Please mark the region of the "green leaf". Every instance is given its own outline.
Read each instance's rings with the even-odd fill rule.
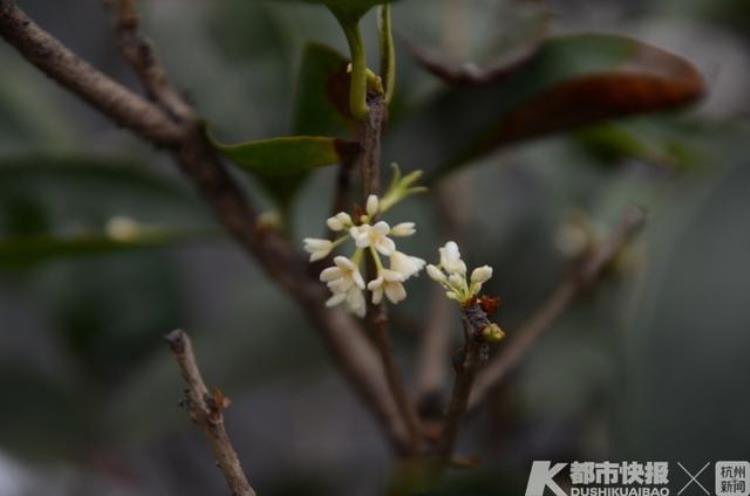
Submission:
[[[181,231],[152,228],[124,239],[120,239],[101,232],[93,233],[86,233],[70,236],[58,236],[50,234],[42,234],[30,236],[0,239],[0,268],[24,268],[48,261],[96,255],[101,255],[173,245],[186,241],[205,237],[214,233]]]
[[[548,39],[526,58],[500,70],[494,69],[489,77],[477,77],[447,91],[433,100],[420,115],[403,125],[396,137],[397,141],[428,130],[434,134],[434,145],[428,150],[419,149],[422,155],[402,159],[431,171],[433,177],[444,174],[510,144],[607,120],[632,115],[673,109],[695,101],[703,95],[704,87],[701,76],[691,64],[675,55],[629,38],[611,35],[575,35]],[[399,149],[407,152],[418,149],[402,141]]]
[[[611,122],[585,128],[573,136],[575,142],[593,157],[605,164],[616,162],[625,159],[633,159],[678,170],[687,169],[700,163],[705,156],[700,147],[701,136],[682,126],[674,119],[655,119],[632,119],[622,122]]]
[[[305,2],[325,5],[339,17],[345,17],[351,19],[359,19],[372,8],[377,5],[388,3],[390,3],[390,0],[304,0]]]
[[[112,155],[78,154],[29,153],[10,156],[0,157],[0,196],[16,191],[22,186],[33,186],[43,181],[68,190],[74,195],[80,195],[82,190],[96,191],[106,189],[126,190],[129,194],[143,193],[162,196],[168,198],[192,202],[193,198],[187,189],[181,187],[172,179],[153,173],[137,159]]]
[[[223,144],[213,141],[215,147],[225,156],[242,169],[253,175],[283,209],[288,208],[294,196],[310,172],[317,168],[344,162],[357,153],[359,149],[359,144],[328,137],[297,136],[270,139],[237,144]]]
[[[318,43],[308,43],[304,50],[298,81],[294,122],[294,131],[296,135],[321,136],[346,136],[351,135],[354,124],[348,111],[350,78],[346,70],[348,60],[334,49]]]

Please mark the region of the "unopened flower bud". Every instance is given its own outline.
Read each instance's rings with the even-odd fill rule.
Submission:
[[[482,329],[482,337],[484,341],[493,343],[501,341],[505,336],[504,332],[497,324],[493,323],[488,325]]]
[[[447,282],[447,278],[445,274],[437,267],[435,265],[429,264],[426,269],[428,274],[430,278],[439,283],[443,283]]]
[[[488,281],[492,277],[493,273],[492,267],[487,265],[474,269],[471,275],[471,283],[474,284],[480,285]]]
[[[379,210],[379,200],[377,196],[373,194],[368,197],[366,206],[366,210],[369,217],[372,218],[376,216]]]

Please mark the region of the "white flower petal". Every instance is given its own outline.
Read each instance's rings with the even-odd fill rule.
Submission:
[[[395,252],[396,246],[394,241],[387,237],[384,236],[377,238],[374,243],[374,247],[378,250],[377,251],[386,256],[391,256]]]
[[[352,279],[355,285],[360,289],[364,289],[365,287],[365,282],[358,268],[356,266],[355,269],[352,273]]]
[[[333,244],[330,240],[311,238],[306,238],[304,241],[304,248],[310,255],[310,261],[313,262],[323,259],[329,255],[333,248]]]
[[[372,304],[377,305],[381,303],[383,298],[383,289],[382,287],[378,287],[373,290],[372,291]]]
[[[367,288],[372,291],[373,291],[379,288],[383,285],[384,281],[384,279],[382,275],[375,279],[374,279],[368,283]]]
[[[387,282],[402,282],[405,280],[404,275],[400,273],[393,270],[383,269],[380,274],[383,279]]]
[[[372,229],[377,235],[382,236],[386,236],[388,235],[390,231],[390,227],[388,223],[384,221],[378,221],[373,227],[372,225]]]
[[[392,303],[396,304],[406,299],[407,295],[406,291],[403,285],[399,282],[388,282],[384,287],[385,293],[388,298]]]
[[[334,263],[341,269],[345,271],[353,271],[356,267],[352,261],[348,258],[343,256],[338,256],[334,258]]]
[[[364,317],[366,313],[366,304],[363,293],[360,289],[356,288],[350,291],[347,295],[346,300],[350,311],[356,315],[360,317]]]
[[[390,266],[391,270],[401,273],[404,277],[405,280],[418,273],[425,266],[425,261],[417,257],[409,256],[396,250],[390,257]]]
[[[321,272],[320,277],[321,282],[330,282],[341,277],[343,273],[339,267],[328,267]]]

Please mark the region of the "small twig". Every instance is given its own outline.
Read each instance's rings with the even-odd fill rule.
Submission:
[[[141,82],[149,98],[158,104],[178,122],[190,122],[195,118],[192,107],[184,100],[180,94],[170,83],[167,78],[166,73],[156,55],[152,43],[140,31],[141,20],[137,10],[135,0],[115,0],[116,30],[120,51],[131,66]]]
[[[456,375],[450,402],[446,415],[441,439],[437,451],[441,466],[448,464],[452,458],[462,418],[466,412],[473,384],[482,363],[482,348],[488,345],[483,340],[482,331],[491,324],[485,312],[476,303],[463,309],[462,320],[465,340],[461,356],[455,365]]]
[[[223,412],[229,405],[229,401],[218,389],[210,393],[203,379],[196,361],[189,336],[181,330],[175,330],[165,337],[181,370],[182,376],[187,386],[185,390],[185,406],[191,418],[204,433],[210,444],[218,466],[222,473],[231,491],[232,496],[256,496],[255,492],[250,485],[244,472],[236,452],[233,447],[224,425]]]
[[[630,239],[642,228],[645,222],[645,213],[640,208],[632,207],[626,211],[622,221],[609,238],[572,272],[532,316],[516,333],[510,333],[512,337],[509,343],[503,349],[478,376],[469,401],[469,409],[475,409],[493,388],[502,382],[521,362],[544,332],[550,329],[580,293],[597,281],[605,270],[617,256]]]

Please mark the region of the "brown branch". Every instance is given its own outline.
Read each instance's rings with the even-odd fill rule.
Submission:
[[[409,445],[408,454],[414,455],[419,451],[421,444],[420,424],[416,409],[407,392],[400,370],[396,361],[389,333],[387,311],[383,303],[374,307],[372,314],[372,324],[375,343],[380,355],[386,375],[386,379],[399,411],[407,427],[409,439]]]
[[[442,467],[449,463],[453,455],[460,425],[468,406],[469,399],[475,379],[482,364],[482,348],[489,345],[483,340],[483,330],[491,324],[485,312],[475,303],[463,309],[462,318],[465,342],[459,359],[456,364],[456,375],[451,398],[444,422],[443,430],[437,453]]]
[[[407,430],[409,442],[406,454],[417,454],[421,444],[420,427],[416,409],[408,395],[401,372],[395,358],[389,332],[389,324],[385,302],[375,305],[368,303],[368,313],[367,317],[368,327],[373,334],[375,346],[379,354],[389,389]],[[380,194],[381,142],[383,128],[387,119],[387,105],[382,95],[371,95],[368,100],[369,110],[368,117],[360,124],[358,138],[362,151],[359,158],[358,168],[362,179],[363,195],[363,205],[365,205],[370,194]],[[376,272],[373,260],[368,259],[368,279],[374,279]]]
[[[138,96],[100,72],[74,54],[59,41],[37,25],[10,0],[0,0],[0,36],[13,46],[31,63],[114,121],[132,130],[145,139],[157,145],[168,147],[180,168],[191,180],[209,204],[224,227],[246,251],[254,256],[270,278],[286,290],[302,308],[323,339],[339,369],[375,417],[395,450],[405,452],[409,445],[407,430],[385,380],[383,367],[375,351],[356,322],[341,310],[327,310],[324,305],[327,295],[319,283],[307,276],[305,263],[282,237],[274,231],[258,229],[257,214],[205,138],[201,125],[196,121],[180,122],[157,106]]]
[[[119,48],[125,59],[131,66],[141,82],[149,98],[161,106],[174,119],[180,122],[189,122],[195,119],[193,110],[180,94],[169,82],[165,71],[155,53],[152,42],[140,33],[141,20],[137,10],[135,0],[115,0],[116,30]]]
[[[156,144],[161,146],[173,144],[183,138],[183,130],[168,118],[160,109],[95,69],[38,26],[10,0],[0,0],[0,35],[13,46],[29,61],[59,83],[105,114],[120,125],[134,130]]]
[[[604,242],[565,279],[553,293],[521,328],[515,333],[510,333],[512,337],[507,345],[478,376],[469,401],[469,409],[476,408],[493,388],[500,384],[518,366],[545,331],[549,330],[576,298],[585,290],[595,283],[628,242],[645,224],[645,214],[640,208],[632,207],[626,211],[620,224],[608,239]]]
[[[180,330],[176,330],[164,337],[168,342],[178,364],[183,378],[186,384],[184,404],[191,418],[203,432],[210,443],[218,467],[221,471],[230,489],[233,496],[256,496],[255,492],[250,485],[229,437],[224,424],[223,412],[229,405],[229,400],[217,389],[210,393],[202,377],[194,355],[191,341],[188,335]]]

